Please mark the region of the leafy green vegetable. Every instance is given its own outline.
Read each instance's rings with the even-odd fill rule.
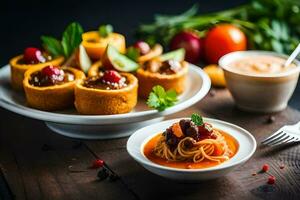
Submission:
[[[177,98],[177,94],[175,90],[171,90],[165,91],[165,90],[162,86],[158,85],[152,88],[152,92],[150,93],[147,101],[147,105],[152,108],[154,108],[160,111],[162,111],[169,107],[173,106],[178,100]]]
[[[109,24],[105,25],[101,25],[99,28],[99,30],[98,30],[101,37],[107,37],[109,34],[113,32],[113,26]]]
[[[272,50],[277,52],[290,54],[300,40],[300,28],[299,24],[300,18],[300,0],[253,0],[249,3],[238,7],[223,11],[201,15],[196,15],[197,11],[197,7],[195,6],[180,15],[155,15],[154,19],[154,23],[150,24],[141,25],[137,31],[137,37],[153,43],[161,43],[166,47],[173,36],[180,31],[186,29],[196,29],[200,35],[204,36],[207,31],[213,26],[220,23],[230,23],[236,25],[244,31],[248,38],[249,48],[251,49]]]
[[[82,40],[82,36],[83,30],[80,24],[75,22],[74,22],[67,26],[67,27],[63,33],[62,38],[62,40],[60,41],[53,37],[49,36],[41,36],[42,44],[43,42],[43,47],[53,56],[61,56],[61,55],[67,58],[71,56],[74,51],[80,44]]]
[[[135,61],[137,61],[137,60],[140,55],[140,54],[137,48],[133,47],[129,47],[127,50],[126,55],[127,57]]]
[[[203,120],[202,116],[198,115],[200,114],[194,113],[193,113],[191,117],[191,120],[196,124],[194,125],[201,126],[203,125]]]

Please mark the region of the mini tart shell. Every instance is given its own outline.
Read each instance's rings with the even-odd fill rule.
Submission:
[[[95,62],[89,69],[88,72],[88,77],[97,76],[99,73],[99,68],[102,67],[102,62],[100,61]]]
[[[10,60],[11,78],[11,84],[14,90],[23,90],[23,83],[24,75],[27,70],[32,67],[43,67],[51,65],[55,66],[59,66],[63,63],[64,59],[65,58],[61,56],[53,59],[53,60],[44,63],[32,64],[18,64],[18,61],[22,59],[23,59],[23,55],[20,55],[15,57]]]
[[[75,87],[75,106],[77,110],[80,114],[99,115],[121,114],[130,112],[137,104],[137,99],[138,81],[136,77],[131,74],[127,73],[120,73],[121,75],[126,77],[127,81],[129,82],[127,86],[121,89],[113,90],[105,90],[93,88],[88,88],[83,85],[84,80],[78,81]]]
[[[108,44],[111,44],[122,53],[125,53],[126,49],[125,37],[123,35],[116,33],[111,33],[107,38],[103,38],[99,35],[98,31],[91,31],[83,34],[82,35],[82,44],[86,50],[89,57],[93,59],[94,60],[99,60],[105,51],[106,48]],[[90,42],[87,40],[95,40],[98,42]]]
[[[72,107],[74,102],[74,88],[77,81],[86,78],[83,72],[79,70],[69,67],[62,67],[63,70],[67,70],[72,72],[75,77],[74,81],[64,83],[60,85],[41,87],[34,86],[29,83],[32,74],[43,69],[45,66],[35,66],[26,71],[25,76],[23,83],[24,88],[27,101],[29,106],[40,110],[50,111],[61,110],[67,108]]]
[[[139,93],[139,97],[144,98],[144,99],[148,98],[149,94],[152,90],[153,87],[157,85],[161,85],[166,90],[174,89],[175,90],[177,94],[181,94],[184,91],[185,87],[186,78],[188,71],[188,63],[184,61],[182,63],[182,69],[178,72],[174,74],[169,75],[165,75],[157,73],[150,72],[143,69],[144,68],[139,68],[137,71],[137,77],[140,85],[138,93]]]

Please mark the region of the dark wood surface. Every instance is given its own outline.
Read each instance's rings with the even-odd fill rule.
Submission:
[[[125,146],[127,138],[99,141],[80,141],[64,137],[51,132],[42,122],[17,115],[1,109],[0,114],[0,164],[8,190],[2,197],[21,199],[155,199],[161,197],[167,197],[167,199],[300,199],[300,146],[296,145],[283,146],[275,148],[263,147],[259,145],[255,154],[246,164],[222,178],[195,184],[187,184],[175,182],[150,173],[128,156]],[[250,131],[255,137],[258,143],[264,138],[285,124],[291,124],[300,121],[300,112],[289,107],[282,112],[274,114],[276,120],[272,123],[266,123],[270,115],[258,114],[252,114],[240,111],[234,107],[234,103],[227,90],[217,90],[214,95],[209,94],[205,99],[185,111],[169,116],[168,118],[186,117],[194,112],[198,112],[205,116],[225,120],[237,124]],[[97,176],[97,170],[86,169],[95,158],[104,159],[110,169],[121,177],[115,181],[98,181]],[[268,174],[251,175],[259,171],[264,163],[268,163],[270,167],[270,173],[277,177],[275,186],[266,184]],[[74,173],[69,172],[69,166],[73,166],[73,169],[83,170],[86,172]],[[284,169],[280,169],[281,165],[285,165]]]

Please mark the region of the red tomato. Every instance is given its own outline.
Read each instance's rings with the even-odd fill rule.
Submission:
[[[208,32],[204,41],[204,50],[206,61],[210,63],[217,63],[220,58],[224,55],[231,52],[236,51],[246,50],[247,46],[247,40],[245,35],[240,29],[233,25],[227,24],[221,24],[216,26],[209,31]]]

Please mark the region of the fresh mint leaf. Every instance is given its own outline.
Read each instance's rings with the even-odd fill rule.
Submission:
[[[99,33],[101,37],[106,37],[113,32],[113,26],[109,24],[105,25],[101,25],[99,28]]]
[[[199,115],[195,113],[193,113],[191,117],[191,120],[196,124],[194,125],[201,126],[203,125],[203,118]]]
[[[80,44],[82,40],[82,37],[83,29],[79,23],[74,22],[70,24],[63,33],[61,44],[62,44],[63,50],[65,57],[70,57],[71,55],[74,51]]]
[[[178,100],[177,97],[177,92],[176,94],[175,90],[171,90],[165,91],[165,90],[162,86],[158,85],[152,88],[152,92],[150,93],[147,101],[147,105],[152,108],[162,111],[169,107],[173,106]]]
[[[132,60],[137,61],[139,56],[140,56],[140,55],[139,51],[135,48],[134,47],[130,47],[127,49],[126,56]]]
[[[62,46],[60,42],[60,41],[53,37],[49,36],[41,36],[42,44],[46,51],[48,51],[51,55],[55,57],[58,56],[63,55],[63,51]]]

